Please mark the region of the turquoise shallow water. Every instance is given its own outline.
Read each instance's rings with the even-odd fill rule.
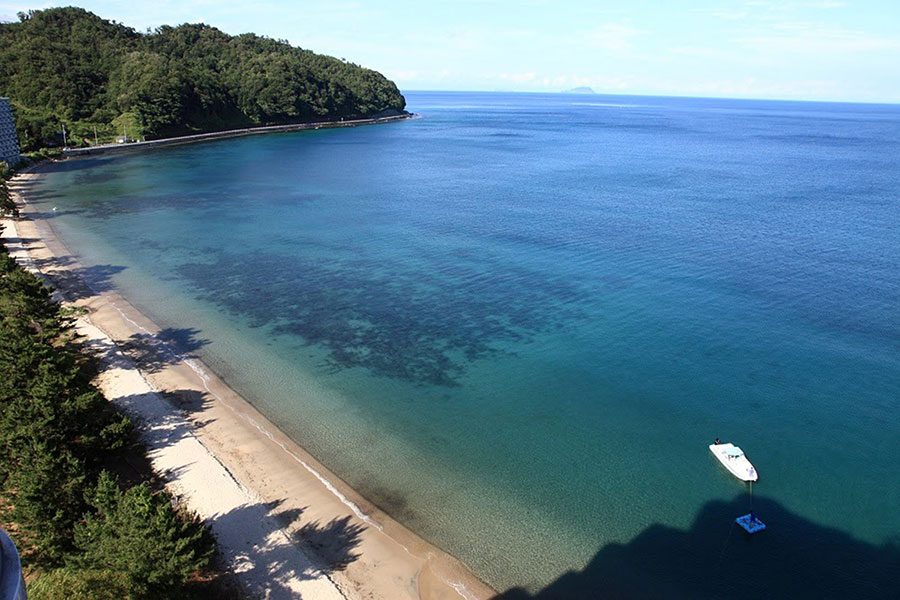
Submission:
[[[297,441],[382,508],[461,559],[496,588],[549,597],[753,597],[772,592],[799,597],[845,597],[849,591],[890,598],[900,587],[900,227],[900,106],[564,95],[409,93],[408,103],[423,118],[387,126],[249,137],[57,165],[35,186],[32,197],[82,263],[94,288],[112,285],[165,328],[173,346],[198,355]],[[771,529],[750,540],[732,529],[732,519],[750,508],[748,491],[714,462],[706,447],[716,435],[742,445],[761,473],[753,504]]]

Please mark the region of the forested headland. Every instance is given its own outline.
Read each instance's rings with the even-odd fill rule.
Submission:
[[[406,103],[395,84],[376,71],[254,34],[231,36],[205,24],[166,25],[145,33],[77,8],[69,7],[19,13],[19,22],[0,24],[0,96],[8,96],[13,104],[22,152],[63,144],[62,129],[66,129],[69,146],[108,142],[119,136],[148,139],[237,128],[402,113]]]

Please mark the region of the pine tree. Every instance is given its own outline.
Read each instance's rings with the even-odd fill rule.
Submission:
[[[62,564],[64,557],[73,550],[73,528],[87,508],[83,498],[85,487],[85,472],[82,464],[70,453],[44,441],[31,439],[29,443],[23,444],[2,458],[9,473],[4,481],[4,503],[8,508],[5,516],[17,524],[16,537],[24,558],[29,562],[50,565]]]
[[[209,566],[215,550],[213,536],[198,517],[177,512],[167,492],[154,493],[145,483],[123,491],[108,472],[103,472],[88,499],[95,512],[75,527],[75,543],[79,551],[71,561],[71,566],[79,568],[108,569],[127,573],[137,588],[149,592],[156,590],[162,592],[177,588],[194,572]]]

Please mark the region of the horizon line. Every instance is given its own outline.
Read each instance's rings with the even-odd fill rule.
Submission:
[[[857,104],[891,106],[900,106],[900,99],[891,101],[855,100],[831,100],[763,97],[713,96],[702,96],[686,94],[619,93],[603,92],[578,93],[566,90],[550,91],[518,90],[491,90],[429,89],[403,89],[398,86],[401,94],[421,92],[503,94],[559,95],[568,95],[584,97],[600,96],[691,99],[706,100],[731,100],[777,102],[815,103],[822,104]]]

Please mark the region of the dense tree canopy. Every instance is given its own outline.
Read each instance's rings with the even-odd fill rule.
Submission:
[[[75,542],[80,552],[69,559],[73,566],[89,570],[98,566],[119,573],[126,573],[132,588],[143,596],[156,597],[175,590],[197,570],[208,565],[213,555],[214,541],[210,532],[196,516],[172,511],[171,496],[164,493],[154,493],[146,483],[123,491],[111,475],[104,471],[88,500],[95,512],[86,514],[84,521],[75,525]]]
[[[353,64],[252,34],[231,36],[205,24],[166,25],[146,35],[78,8],[67,7],[19,14],[21,22],[0,24],[0,95],[10,97],[15,108],[22,150],[62,143],[61,128],[65,124],[70,144],[79,144],[109,140],[116,135],[156,137],[240,127],[326,119],[371,116],[388,111],[401,112],[406,104],[396,85],[379,73]]]

